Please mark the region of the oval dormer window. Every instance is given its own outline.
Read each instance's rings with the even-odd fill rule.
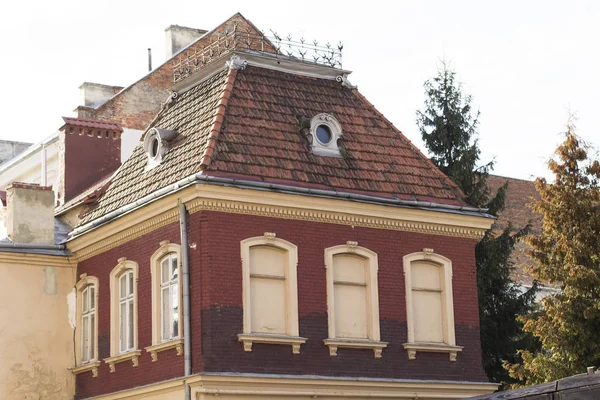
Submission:
[[[335,117],[329,114],[323,113],[317,115],[310,120],[310,135],[311,149],[312,153],[322,156],[342,157],[339,147],[339,140],[342,135],[342,131],[341,126]]]
[[[147,133],[144,139],[144,149],[148,158],[148,167],[150,168],[160,163],[169,150],[171,142],[178,134],[176,131],[166,130],[158,128],[151,128]]]

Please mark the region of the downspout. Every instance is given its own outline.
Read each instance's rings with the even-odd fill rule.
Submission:
[[[182,275],[183,318],[184,338],[184,377],[191,376],[191,337],[190,298],[190,292],[188,240],[187,231],[187,211],[184,203],[178,200],[179,212],[180,234],[181,241]],[[185,382],[185,400],[191,400],[191,391],[187,382]]]

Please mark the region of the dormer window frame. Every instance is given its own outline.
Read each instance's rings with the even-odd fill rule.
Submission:
[[[310,120],[309,137],[311,145],[311,152],[316,155],[342,158],[339,146],[339,140],[343,134],[341,125],[333,115],[326,113],[321,113],[316,115]],[[323,134],[327,134],[328,133],[330,137],[328,141],[323,141]]]
[[[164,157],[168,152],[171,146],[170,145],[171,141],[178,135],[178,132],[174,131],[157,128],[151,128],[144,138],[144,149],[148,158],[146,170],[153,168],[161,163]]]

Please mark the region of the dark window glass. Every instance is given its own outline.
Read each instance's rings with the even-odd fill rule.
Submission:
[[[328,126],[324,125],[319,125],[316,130],[316,134],[317,138],[320,142],[324,144],[328,144],[331,140],[332,139],[332,135],[330,130]]]

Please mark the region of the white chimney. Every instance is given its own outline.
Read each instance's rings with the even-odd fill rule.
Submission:
[[[16,243],[49,244],[54,244],[54,203],[55,197],[51,186],[42,186],[34,184],[15,182],[7,188],[7,204],[6,227],[9,239]]]
[[[81,97],[81,105],[88,107],[93,107],[109,99],[119,92],[124,87],[117,86],[113,86],[89,82],[85,82],[79,86]]]
[[[170,59],[181,50],[208,32],[206,30],[184,27],[176,25],[171,25],[165,29],[166,47],[166,58]]]

